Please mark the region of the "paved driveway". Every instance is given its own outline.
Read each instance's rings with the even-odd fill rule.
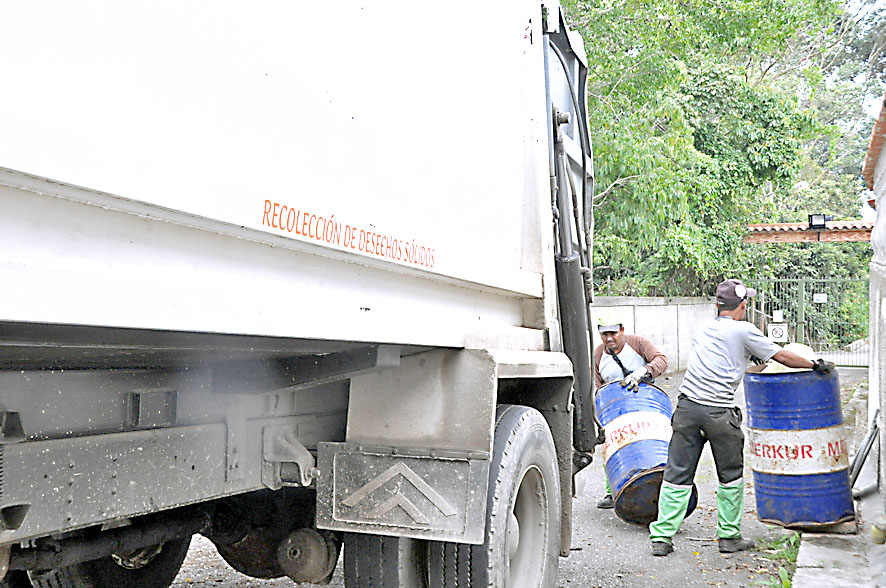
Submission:
[[[581,495],[574,502],[574,525],[571,556],[560,561],[559,586],[566,588],[643,588],[727,586],[731,588],[757,586],[775,577],[779,566],[759,551],[725,555],[718,554],[716,541],[716,497],[717,481],[710,450],[705,448],[696,479],[699,492],[699,507],[686,521],[675,539],[676,552],[664,558],[652,558],[646,528],[622,522],[609,510],[597,510],[595,505],[603,490],[602,460],[598,460],[580,474]],[[220,586],[241,588],[295,585],[287,579],[263,581],[246,577],[232,570],[218,557],[211,543],[198,536],[193,542],[188,558],[174,585],[178,588],[189,586]],[[769,541],[789,535],[783,528],[759,523],[756,519],[752,477],[746,468],[744,536]],[[659,378],[657,383],[674,400],[682,373]],[[840,371],[843,387],[865,378],[866,374],[860,370]],[[330,586],[344,588],[340,565]],[[743,393],[739,399],[743,406]]]

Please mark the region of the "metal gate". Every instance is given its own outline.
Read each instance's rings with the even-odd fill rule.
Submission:
[[[823,358],[842,366],[869,366],[870,347],[868,341],[869,280],[865,279],[811,279],[759,278],[748,280],[748,284],[758,290],[756,298],[749,300],[747,319],[776,341],[802,343],[810,346]]]

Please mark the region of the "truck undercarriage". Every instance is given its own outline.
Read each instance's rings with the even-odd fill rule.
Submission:
[[[485,527],[504,517],[513,530],[525,516],[527,530],[546,520],[540,537],[523,532],[522,541],[548,543],[529,549],[529,553],[568,553],[571,483],[572,391],[571,364],[563,354],[546,352],[443,350],[387,346],[365,347],[328,342],[310,354],[308,342],[170,333],[139,334],[118,330],[5,323],[0,355],[0,387],[3,391],[0,502],[5,567],[12,583],[26,571],[33,585],[117,586],[120,573],[142,587],[156,577],[158,587],[175,576],[192,533],[204,533],[233,568],[261,579],[287,575],[299,581],[319,582],[330,578],[343,542],[353,546],[345,564],[354,579],[387,568],[392,541],[421,577],[431,577],[434,566],[487,560]],[[531,460],[531,450],[506,455],[505,446],[530,443],[541,456],[527,466],[507,462],[511,455]],[[476,492],[487,483],[507,487],[509,500],[500,506],[498,493]],[[520,505],[506,515],[495,513],[515,501]],[[411,392],[407,401],[397,392],[405,385]],[[522,471],[523,480],[501,479]],[[485,411],[490,418],[464,419]]]

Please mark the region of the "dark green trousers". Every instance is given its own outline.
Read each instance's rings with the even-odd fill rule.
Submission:
[[[657,520],[650,525],[650,536],[652,541],[670,542],[672,537],[678,531],[686,512],[699,459],[705,444],[709,441],[714,458],[719,481],[717,497],[718,509],[717,533],[720,538],[740,538],[740,525],[743,507],[743,452],[744,436],[741,429],[742,416],[739,408],[712,407],[696,403],[681,395],[672,418],[673,434],[670,442],[667,462],[659,498]]]

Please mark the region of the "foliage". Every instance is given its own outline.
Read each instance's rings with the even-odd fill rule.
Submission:
[[[842,349],[867,335],[868,323],[868,285],[866,280],[852,279],[846,280],[778,279],[779,280],[747,278],[747,283],[758,289],[758,295],[749,306],[749,320],[755,324],[773,322],[773,310],[781,310],[790,326],[790,339],[810,345],[817,351]],[[824,293],[828,301],[821,303],[814,303],[815,293]],[[802,318],[802,337],[796,331]],[[766,316],[764,321],[761,316],[761,311]]]
[[[613,294],[709,294],[725,274],[748,275],[759,261],[775,270],[805,262],[818,269],[851,267],[850,275],[866,275],[866,263],[849,260],[865,248],[811,249],[740,245],[747,223],[804,220],[811,211],[856,218],[860,201],[860,165],[872,124],[862,111],[865,99],[880,93],[886,64],[883,36],[886,18],[867,3],[860,12],[847,13],[839,0],[683,0],[674,3],[663,0],[570,0],[565,3],[571,23],[583,34],[588,58],[588,101],[596,167],[594,276],[598,288],[606,284]]]
[[[791,277],[805,277],[815,279],[843,279],[866,278],[871,254],[870,244],[865,242],[835,243],[814,243],[766,244],[745,248],[729,273],[743,277],[757,276],[762,277],[776,276]]]
[[[779,538],[760,548],[761,556],[768,559],[784,564],[778,567],[778,577],[756,582],[753,584],[771,587],[790,588],[792,584],[791,579],[796,566],[796,561],[800,545],[800,535],[795,532],[789,535]]]
[[[865,289],[855,289],[842,299],[837,313],[841,324],[845,326],[842,333],[842,340],[837,342],[838,345],[844,345],[866,337],[868,333],[869,305],[869,292]]]
[[[810,288],[805,297],[805,327],[803,340],[817,348],[841,348],[868,335],[868,295],[866,281],[850,282],[835,280],[854,280],[867,278],[872,251],[869,242],[814,243],[764,244],[742,248],[729,272],[751,283],[766,277],[804,278],[809,280]],[[771,222],[807,221],[807,210],[821,211],[850,210],[857,206],[856,197],[860,190],[860,179],[856,176],[827,174],[812,187],[799,182],[789,191],[770,191],[760,203],[762,211]],[[799,317],[797,293],[764,288],[770,308],[781,308],[790,321]],[[829,293],[829,303],[823,306],[812,304],[812,284],[817,284],[816,290]],[[811,173],[820,174],[822,169],[807,157],[800,179]],[[794,332],[791,340],[799,340]]]
[[[753,585],[759,585],[774,588],[791,588],[792,584],[790,573],[783,567],[779,566],[778,571],[778,578],[767,578],[769,579],[754,582]]]

